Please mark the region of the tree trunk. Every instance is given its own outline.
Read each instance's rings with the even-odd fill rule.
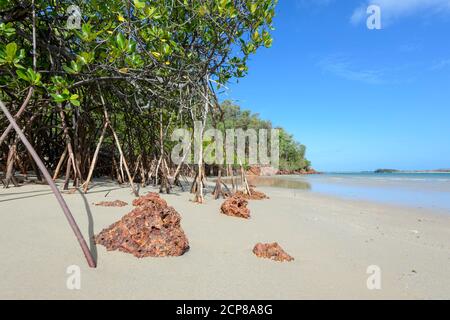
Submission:
[[[25,146],[35,161],[37,165],[43,174],[46,180],[55,196],[63,211],[79,243],[87,261],[89,266],[93,268],[96,268],[96,263],[71,213],[66,203],[61,194],[57,188],[44,164],[35,151],[7,109],[0,100],[0,107],[10,122]]]
[[[54,173],[53,178],[54,181],[58,178],[60,170],[63,164],[67,154],[67,145],[62,155],[61,156]]]
[[[103,127],[102,132],[91,162],[89,171],[88,176],[84,184],[84,193],[87,193],[89,186],[90,181],[91,179],[96,165],[99,152],[108,126],[108,122],[105,122],[105,124]]]

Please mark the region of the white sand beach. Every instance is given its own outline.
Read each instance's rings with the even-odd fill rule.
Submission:
[[[259,188],[270,196],[269,200],[249,202],[252,217],[249,221],[221,215],[218,210],[223,200],[212,200],[208,194],[206,204],[200,205],[190,202],[191,194],[181,192],[163,196],[182,216],[182,226],[189,239],[191,248],[184,256],[175,258],[151,258],[139,259],[121,252],[107,252],[103,246],[91,246],[98,263],[97,269],[89,269],[75,238],[48,186],[28,185],[18,188],[2,189],[0,193],[0,274],[0,299],[240,299],[450,299],[450,216],[443,212],[340,199],[304,191],[269,188]],[[64,195],[86,239],[90,238],[130,211],[133,198],[129,188],[110,183],[99,183],[85,196],[79,192]],[[251,251],[256,242],[278,242],[296,260],[289,263],[280,263],[257,258]],[[369,265],[378,265],[382,272],[382,290],[367,290],[366,281],[369,276],[366,272]],[[81,290],[68,290],[66,268],[71,265],[81,266]],[[93,203],[113,200],[127,201],[130,205],[123,208],[95,207]],[[141,195],[154,189],[147,188],[140,190]]]

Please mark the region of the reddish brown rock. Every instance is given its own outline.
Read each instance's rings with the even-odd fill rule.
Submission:
[[[260,200],[269,199],[269,197],[263,193],[258,191],[251,187],[250,186],[250,191],[251,195],[249,195],[241,191],[236,192],[236,196],[237,195],[247,200]]]
[[[141,206],[146,204],[150,202],[151,203],[156,203],[160,205],[161,206],[165,207],[167,206],[167,202],[164,199],[160,198],[159,194],[150,192],[146,195],[142,196],[137,199],[134,200],[132,204],[134,205],[132,206]]]
[[[275,168],[268,166],[266,167],[260,167],[260,172],[261,170],[260,176],[275,176],[277,173],[279,171]]]
[[[95,204],[95,206],[113,207],[123,207],[128,205],[129,204],[125,202],[120,200],[116,200],[114,201],[106,201],[100,202]]]
[[[143,201],[134,201],[141,205],[136,208],[125,216],[120,220],[98,234],[95,238],[96,243],[105,246],[108,251],[117,250],[132,254],[138,258],[151,257],[182,256],[189,248],[188,240],[183,231],[180,224],[181,218],[177,211],[172,207],[168,206],[167,203],[156,194],[149,194],[139,199]]]
[[[303,169],[297,170],[279,170],[277,174],[278,175],[316,175],[321,174],[321,173],[312,168],[311,168],[307,170]]]
[[[257,257],[261,258],[265,258],[281,262],[289,261],[293,261],[295,259],[292,257],[284,251],[278,243],[265,244],[259,243],[254,246],[253,252]]]
[[[261,169],[260,167],[252,166],[254,167],[250,167],[246,172],[246,175],[253,176],[260,176],[261,174]]]
[[[244,198],[238,195],[235,195],[225,200],[221,207],[221,212],[226,215],[234,217],[244,218],[245,219],[249,219],[250,217],[250,211],[247,207],[248,203]]]

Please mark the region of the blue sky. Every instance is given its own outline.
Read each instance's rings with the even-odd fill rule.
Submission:
[[[371,170],[379,168],[418,169],[450,168],[450,0],[380,0],[376,1],[358,0],[280,0],[275,21],[274,44],[271,49],[263,49],[251,58],[249,75],[238,83],[234,83],[222,98],[232,99],[244,108],[257,112],[264,118],[284,127],[308,147],[308,156],[315,168],[324,171],[338,171]],[[382,16],[382,30],[369,30],[366,26],[365,10],[370,3],[380,4]]]

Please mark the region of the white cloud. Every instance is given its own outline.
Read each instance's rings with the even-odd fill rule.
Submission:
[[[367,18],[366,10],[368,6],[373,4],[380,6],[383,22],[389,23],[400,18],[420,14],[433,15],[443,13],[447,14],[450,13],[450,0],[366,0],[366,4],[355,9],[351,18],[351,22],[355,24],[363,22]]]
[[[450,59],[444,59],[434,64],[431,68],[431,70],[440,70],[445,69],[450,67]]]
[[[319,6],[326,6],[330,4],[336,0],[296,0],[296,3],[297,7],[302,7]]]
[[[386,82],[383,78],[384,78],[384,72],[381,70],[362,68],[357,66],[348,59],[344,57],[335,56],[331,56],[323,59],[319,62],[319,66],[326,72],[347,80],[362,82],[372,84],[382,84]]]
[[[327,5],[333,1],[334,0],[297,0],[297,3],[301,5]]]

